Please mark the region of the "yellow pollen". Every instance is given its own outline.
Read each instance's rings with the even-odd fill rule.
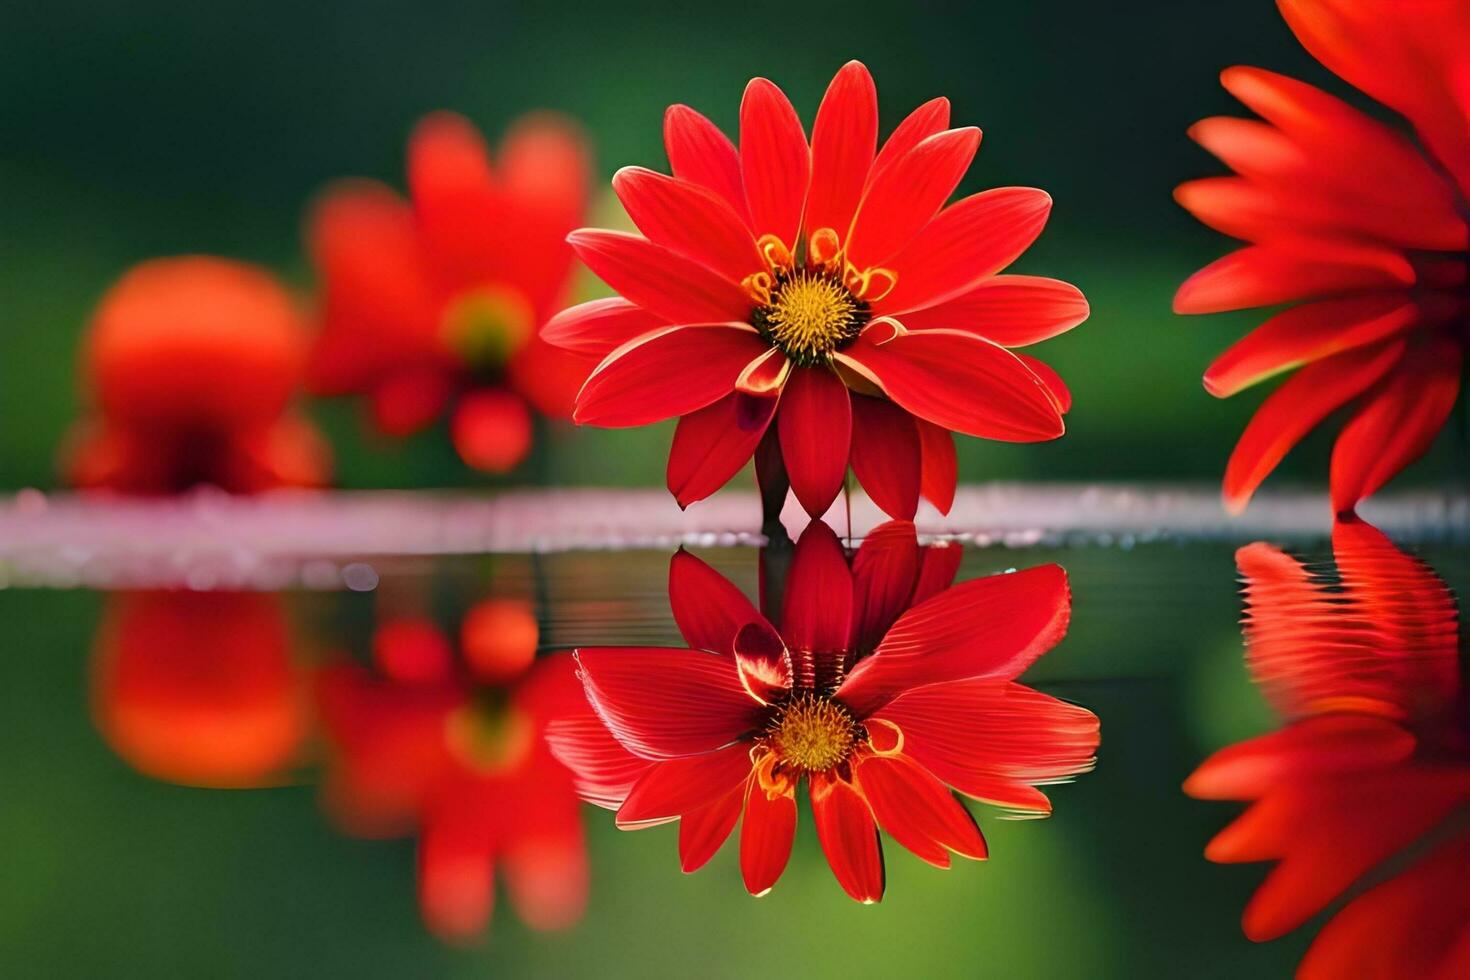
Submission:
[[[857,728],[851,716],[843,706],[829,699],[810,694],[801,694],[786,705],[772,723],[768,737],[768,744],[782,762],[797,769],[809,771],[827,771],[846,760],[857,738]]]
[[[835,277],[818,270],[803,269],[792,272],[777,271],[768,304],[756,310],[753,318],[756,326],[797,364],[811,366],[825,362],[829,354],[854,339],[869,318],[867,305],[858,299]]]

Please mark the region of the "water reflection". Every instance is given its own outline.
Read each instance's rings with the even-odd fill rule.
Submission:
[[[1334,527],[1332,562],[1316,564],[1301,561],[1264,542],[1248,545],[1236,553],[1247,603],[1243,626],[1249,672],[1284,722],[1278,731],[1223,749],[1204,763],[1184,785],[1193,797],[1250,802],[1250,807],[1209,843],[1205,855],[1216,862],[1277,861],[1245,910],[1242,927],[1257,941],[1280,937],[1329,907],[1333,912],[1300,966],[1300,977],[1470,977],[1470,745],[1455,599],[1431,567],[1397,549],[1380,531],[1354,518]]]

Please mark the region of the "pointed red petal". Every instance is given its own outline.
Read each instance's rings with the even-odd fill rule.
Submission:
[[[1400,252],[1382,247],[1334,241],[1300,242],[1247,246],[1229,254],[1192,275],[1177,291],[1172,308],[1180,314],[1201,314],[1264,306],[1355,290],[1391,289],[1412,286],[1416,277],[1412,267]]]
[[[679,851],[682,871],[687,874],[696,871],[710,860],[730,835],[739,819],[744,801],[746,786],[742,784],[718,800],[683,815],[679,827]]]
[[[1254,414],[1232,453],[1224,476],[1223,491],[1226,507],[1235,512],[1243,509],[1255,490],[1293,446],[1328,415],[1381,379],[1397,362],[1405,346],[1401,340],[1355,349],[1309,364],[1275,390]]]
[[[891,702],[873,715],[872,719],[896,726],[902,734],[902,751],[944,783],[972,797],[1019,811],[1050,812],[1050,802],[1031,784],[1055,782],[1092,768],[1099,739],[1098,718],[1090,712],[1016,683],[972,680],[918,688]]]
[[[745,783],[751,772],[749,746],[741,741],[716,751],[657,763],[640,778],[617,813],[617,825],[624,830],[659,823],[718,801]]]
[[[1072,398],[1070,390],[1057,371],[1044,361],[1024,353],[1016,352],[1015,356],[1045,384],[1058,411],[1064,415],[1069,412],[1072,404]]]
[[[797,543],[788,575],[782,615],[781,634],[791,652],[796,684],[807,687],[831,682],[837,677],[851,638],[853,589],[851,574],[841,545],[833,531],[821,521],[813,521],[803,532]]]
[[[649,240],[740,283],[746,277],[766,267],[744,219],[722,198],[708,189],[640,167],[624,167],[613,177],[613,188],[633,222]]]
[[[1432,341],[1410,349],[1378,390],[1341,432],[1334,447],[1331,470],[1332,504],[1339,514],[1353,508],[1362,499],[1374,493],[1404,468],[1426,452],[1451,414],[1460,390],[1463,355],[1461,345],[1448,335],[1440,335]]]
[[[893,401],[914,415],[957,432],[1003,441],[1030,442],[1057,438],[1064,432],[1064,422],[1046,385],[1012,353],[971,334],[948,330],[899,333],[886,340],[880,322],[866,330],[853,344],[834,358],[878,385]]]
[[[556,758],[572,773],[577,792],[584,800],[597,806],[615,810],[621,805],[636,782],[652,764],[647,760],[633,755],[619,743],[588,704],[580,711],[569,712],[550,721],[545,732],[546,740]]]
[[[538,930],[556,930],[568,928],[580,919],[586,907],[590,875],[584,835],[575,803],[571,805],[559,821],[553,817],[552,826],[538,827],[532,832],[517,836],[506,848],[501,865],[507,891],[519,917],[530,928]]]
[[[971,332],[1003,347],[1022,347],[1042,341],[1066,332],[1086,319],[1090,311],[1085,297],[1075,286],[1058,280],[1022,275],[1002,275],[985,280],[965,294],[934,306],[904,314],[901,321],[908,330],[949,329]]]
[[[744,625],[736,635],[734,643],[735,657],[742,684],[750,695],[765,704],[774,704],[792,687],[792,677],[790,656],[781,638],[765,619],[761,618]]]
[[[751,300],[739,285],[716,272],[689,260],[640,236],[596,229],[583,229],[572,233],[568,239],[582,261],[600,278],[628,300],[670,323],[745,321],[752,308]]]
[[[481,835],[473,833],[457,821],[451,824],[431,823],[424,831],[418,848],[418,889],[420,906],[426,925],[437,935],[446,939],[462,939],[479,933],[489,922],[494,902],[493,859],[490,842]]]
[[[774,397],[758,397],[736,391],[695,412],[683,416],[677,425],[670,452],[666,474],[667,486],[682,508],[705,498],[726,484],[751,458],[775,415],[778,399]]]
[[[869,183],[882,171],[904,157],[923,140],[948,129],[950,121],[950,104],[948,98],[938,97],[919,106],[897,126],[883,145],[874,161]]]
[[[592,373],[578,395],[573,417],[577,423],[609,427],[637,426],[695,412],[731,393],[738,377],[751,360],[762,355],[767,349],[753,330],[741,324],[702,324],[666,327],[644,335],[613,351]]]
[[[889,516],[901,520],[912,520],[916,512],[922,481],[923,459],[917,419],[888,400],[855,395],[852,400],[854,417],[851,458],[853,472],[876,505]]]
[[[878,111],[876,88],[869,72],[860,62],[850,61],[838,72],[829,87],[818,111],[813,128],[811,152],[811,186],[804,222],[807,235],[821,228],[831,228],[841,237],[846,235],[873,163],[877,143]]]
[[[866,755],[854,769],[855,781],[870,804],[880,826],[900,844],[925,860],[943,867],[949,866],[946,848],[972,860],[983,860],[989,855],[986,843],[972,815],[935,776],[906,756]],[[935,860],[936,847],[943,861]]]
[[[953,436],[948,430],[925,420],[915,418],[914,422],[919,434],[922,461],[920,494],[930,501],[941,514],[948,514],[953,504],[957,483],[957,455]]]
[[[492,238],[503,217],[502,200],[490,169],[489,151],[481,134],[466,118],[454,113],[440,111],[422,118],[411,135],[408,152],[408,179],[416,222],[435,264],[436,272],[451,283],[463,284],[483,274],[495,250]]]
[[[783,459],[793,492],[809,515],[817,519],[825,514],[842,488],[847,469],[848,449],[851,440],[852,414],[848,388],[827,368],[794,367],[783,392],[778,421]]]
[[[821,773],[810,776],[810,793],[814,822],[820,844],[837,881],[850,897],[865,904],[877,903],[882,898],[885,882],[883,857],[873,817],[863,796],[848,782]]]
[[[732,654],[735,636],[744,625],[754,622],[765,622],[764,618],[740,589],[702,560],[681,549],[670,559],[668,593],[676,625],[690,647],[723,655]]]
[[[1381,340],[1408,327],[1418,319],[1419,309],[1404,292],[1384,292],[1319,301],[1291,308],[1270,318],[1222,354],[1207,370],[1203,379],[1208,392],[1224,398],[1274,375],[1351,348]]]
[[[836,694],[860,719],[904,691],[927,684],[975,678],[1012,679],[1064,637],[1070,617],[1070,592],[1065,571],[1056,564],[1009,573],[964,582],[914,607],[899,618],[870,657],[858,663]]]
[[[753,775],[749,780],[740,837],[740,861],[743,880],[748,892],[759,897],[769,892],[781,875],[789,859],[796,828],[797,812],[793,786],[785,792],[771,797],[762,789],[759,778]]]
[[[714,751],[731,743],[761,724],[762,707],[745,692],[732,661],[701,651],[658,648],[584,648],[577,651],[577,659],[590,702],[614,736],[629,750],[648,759],[664,759]]]
[[[704,116],[686,105],[672,105],[665,114],[664,125],[665,146],[673,174],[681,179],[707,188],[723,197],[745,221],[750,220],[741,174],[739,153],[729,138]]]
[[[942,541],[922,547],[921,567],[910,605],[916,605],[951,587],[963,557],[964,547],[956,541]]]
[[[752,227],[757,236],[773,234],[789,248],[794,248],[808,188],[810,168],[810,154],[801,123],[785,94],[769,80],[756,77],[746,88],[740,111],[740,154],[744,190],[750,209]]]
[[[972,291],[976,285],[1010,265],[1037,239],[1050,215],[1052,200],[1044,191],[1020,186],[989,190],[967,197],[944,209],[890,262],[898,278],[892,291],[873,305],[876,313],[894,315],[939,304]]]
[[[860,270],[884,264],[913,239],[935,215],[954,191],[977,151],[980,141],[980,130],[970,127],[946,131],[928,137],[891,165],[875,171],[854,220],[847,250],[848,260]]]
[[[657,316],[621,297],[611,297],[586,302],[559,312],[542,327],[540,332],[542,339],[558,348],[603,357],[624,343],[666,324]]]
[[[868,534],[853,559],[854,628],[853,633],[854,649],[860,652],[873,649],[900,614],[909,606],[920,565],[920,553],[914,525],[905,519],[885,522]]]

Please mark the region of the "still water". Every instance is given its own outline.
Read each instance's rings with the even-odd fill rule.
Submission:
[[[1441,770],[1462,760],[1460,739],[1422,734],[1422,703],[1459,725],[1459,658],[1454,607],[1434,605],[1439,581],[1457,591],[1470,582],[1463,537],[1416,523],[1398,544],[1361,544],[1345,571],[1328,535],[1293,536],[1280,552],[1246,534],[999,534],[965,541],[957,581],[1057,562],[1071,578],[1072,618],[1065,638],[1021,677],[1027,685],[1096,713],[1102,725],[1095,769],[1045,789],[1055,810],[1048,818],[1018,820],[988,804],[967,803],[989,842],[989,859],[937,870],[886,840],[886,895],[876,907],[852,903],[833,880],[804,806],[790,863],[773,892],[757,900],[745,893],[734,840],[694,875],[680,873],[676,825],[620,832],[605,809],[580,807],[588,855],[537,883],[504,862],[483,936],[446,943],[426,927],[416,880],[419,829],[403,807],[353,805],[353,764],[380,802],[412,783],[433,754],[392,696],[367,698],[346,723],[331,678],[374,676],[377,692],[422,681],[432,658],[494,674],[534,643],[539,660],[577,646],[685,646],[670,612],[667,574],[676,545],[485,554],[374,554],[351,560],[296,550],[280,591],[165,588],[154,564],[138,590],[111,576],[65,576],[30,554],[10,566],[0,602],[8,649],[1,661],[0,844],[8,858],[0,889],[0,972],[5,975],[712,976],[1004,975],[1025,977],[1290,976],[1341,900],[1280,938],[1254,943],[1243,934],[1241,915],[1270,865],[1207,861],[1205,845],[1242,812],[1243,803],[1190,798],[1180,787],[1213,752],[1322,714],[1367,713],[1414,732]],[[751,535],[697,536],[689,549],[756,601],[774,579]],[[1352,797],[1331,766],[1281,767],[1269,789],[1294,791],[1329,772],[1329,788],[1304,811],[1322,817]],[[1242,632],[1242,574],[1278,578],[1247,583],[1257,650],[1286,672],[1248,671]],[[1465,908],[1464,875],[1431,893],[1435,907]],[[1387,822],[1429,810],[1414,791],[1400,791]],[[1380,655],[1411,667],[1363,687]],[[470,733],[482,749],[515,743],[502,727]],[[1358,929],[1390,922],[1398,905],[1380,903]],[[1281,856],[1281,839],[1244,847],[1247,857]],[[1292,700],[1302,675],[1326,688]],[[1404,867],[1391,865],[1365,882],[1393,881]],[[1302,651],[1339,651],[1326,667]],[[1344,855],[1364,847],[1361,834],[1340,844]]]

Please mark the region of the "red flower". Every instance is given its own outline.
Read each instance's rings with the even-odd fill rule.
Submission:
[[[252,787],[276,783],[296,758],[308,726],[303,676],[293,664],[285,617],[276,596],[252,593],[155,592],[109,594],[91,665],[93,714],[97,727],[113,751],[137,771],[159,780],[203,786]]]
[[[579,919],[586,901],[588,870],[577,795],[568,772],[550,753],[542,736],[547,720],[583,704],[570,657],[563,655],[533,663],[537,637],[535,618],[524,604],[490,599],[465,618],[458,667],[449,642],[430,621],[403,619],[382,626],[374,640],[376,672],[345,662],[326,669],[320,685],[321,715],[335,753],[324,789],[327,808],[348,831],[369,837],[419,833],[419,900],[428,927],[447,939],[469,939],[484,929],[492,911],[494,869],[499,868],[522,920],[538,930],[566,927]]]
[[[1392,0],[1278,0],[1288,23],[1307,49],[1341,77],[1407,117],[1417,132],[1419,144],[1311,85],[1258,69],[1237,66],[1222,73],[1224,87],[1262,117],[1263,121],[1217,117],[1198,122],[1190,134],[1238,174],[1188,182],[1175,191],[1178,201],[1206,225],[1251,243],[1191,276],[1174,299],[1179,313],[1206,313],[1304,301],[1273,316],[1222,355],[1205,373],[1206,390],[1223,398],[1272,376],[1301,368],[1264,401],[1234,450],[1223,483],[1227,507],[1242,510],[1259,484],[1302,437],[1338,408],[1349,407],[1350,418],[1336,441],[1331,467],[1331,499],[1336,512],[1347,512],[1426,451],[1456,403],[1466,342],[1466,193],[1470,186],[1470,132],[1464,123],[1465,78],[1470,62],[1470,8],[1456,2],[1397,3]]]
[[[716,491],[744,465],[764,438],[776,443],[794,494],[812,516],[821,516],[834,501],[850,465],[875,502],[893,517],[912,518],[920,494],[947,512],[957,480],[952,431],[1023,443],[1059,437],[1070,396],[1055,372],[1037,360],[1007,351],[1058,335],[1087,317],[1087,303],[1074,287],[1047,278],[996,275],[1032,244],[1048,218],[1052,200],[1039,189],[1001,187],[945,206],[981,142],[976,128],[949,129],[949,103],[939,98],[920,107],[877,149],[878,118],[875,85],[863,65],[852,61],[836,75],[818,112],[809,145],[793,107],[775,84],[758,77],[744,92],[739,150],[712,123],[685,105],[671,106],[665,118],[665,141],[674,176],[625,167],[612,186],[644,237],[587,228],[570,237],[579,257],[622,296],[583,304],[553,317],[542,335],[556,345],[603,358],[576,398],[575,421],[609,427],[636,426],[679,415],[667,472],[668,487],[683,507]]]
[[[76,485],[144,494],[173,493],[207,482],[233,492],[251,492],[281,486],[324,483],[329,467],[327,448],[313,426],[287,409],[301,378],[307,343],[306,327],[291,297],[267,272],[249,264],[211,257],[193,256],[151,260],[134,267],[107,292],[95,312],[82,351],[82,375],[95,407],[71,435],[63,463],[68,477]]]
[[[877,902],[885,886],[877,827],[936,867],[949,867],[949,851],[975,860],[986,857],[986,844],[972,816],[948,789],[1015,810],[1045,815],[1051,804],[1034,786],[1089,769],[1099,737],[1096,716],[1013,681],[1065,634],[1071,605],[1065,572],[1054,565],[949,586],[958,564],[959,548],[920,549],[908,522],[885,524],[866,540],[850,564],[828,526],[814,521],[796,546],[777,629],[732,584],[682,550],[671,562],[669,589],[676,622],[692,649],[580,649],[576,653],[590,708],[555,721],[547,734],[555,752],[573,771],[585,799],[616,811],[619,827],[636,828],[678,819],[681,863],[687,873],[705,864],[741,819],[740,862],[747,890],[759,896],[772,888],[786,865],[796,827],[798,782],[807,780],[818,837],[839,884],[858,901]]]
[[[564,237],[583,220],[590,166],[584,139],[569,123],[549,116],[529,117],[510,130],[493,166],[483,140],[469,122],[456,115],[438,112],[421,121],[410,139],[408,165],[411,202],[377,182],[359,180],[341,184],[322,199],[311,214],[308,231],[311,253],[324,281],[320,333],[309,367],[308,385],[320,395],[367,394],[377,429],[401,437],[428,427],[451,403],[450,435],[459,455],[471,467],[500,474],[523,461],[532,443],[532,408],[553,417],[566,417],[586,365],[536,338],[537,327],[564,301],[573,259]]]
[[[1466,725],[1454,598],[1432,570],[1399,551],[1378,531],[1351,517],[1334,530],[1335,571],[1302,563],[1261,542],[1236,553],[1248,602],[1244,623],[1249,669],[1287,723],[1276,732],[1223,749],[1203,764],[1185,783],[1186,792],[1200,798],[1251,801],[1251,807],[1211,842],[1205,856],[1217,862],[1279,861],[1244,911],[1243,930],[1255,941],[1275,938],[1303,924],[1345,894],[1350,898],[1317,938],[1300,967],[1301,978],[1373,977],[1380,978],[1462,977],[1470,974],[1470,836],[1455,814],[1470,805],[1470,731]]]

